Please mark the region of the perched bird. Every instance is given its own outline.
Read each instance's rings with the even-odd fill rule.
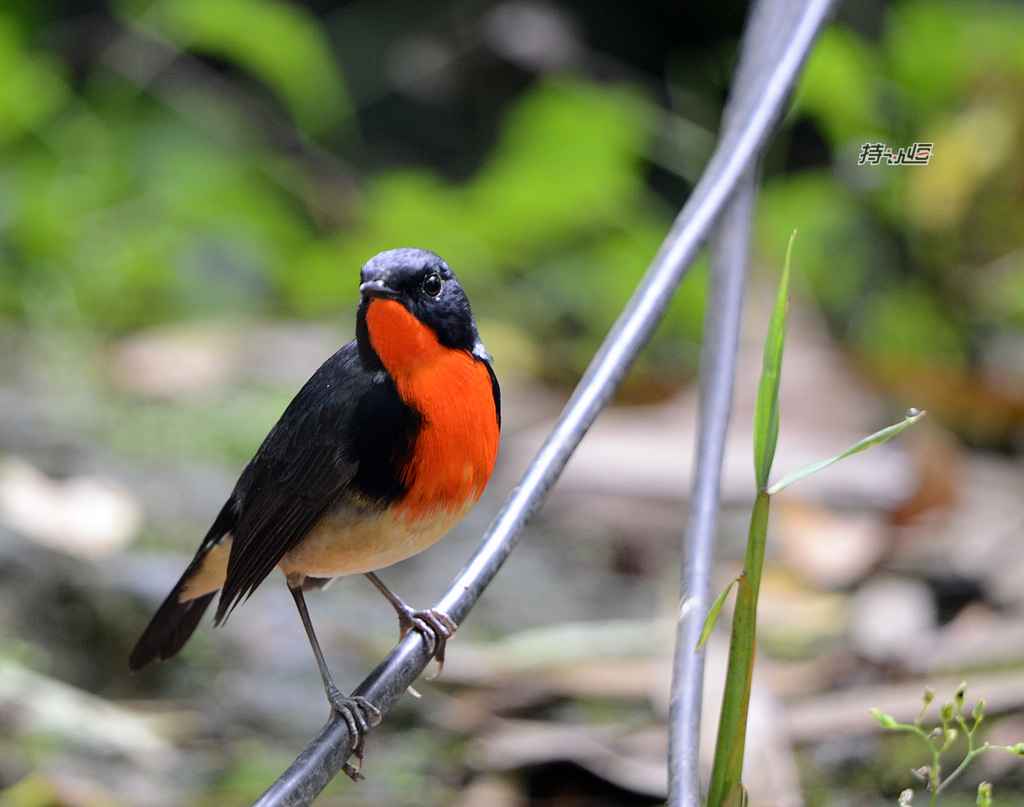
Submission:
[[[360,756],[364,733],[381,715],[366,699],[345,697],[334,685],[308,615],[303,592],[346,574],[364,573],[397,610],[402,637],[411,629],[423,633],[439,663],[456,624],[442,611],[412,609],[387,588],[373,572],[426,549],[448,532],[478,500],[493,470],[499,437],[501,396],[490,358],[480,339],[468,299],[455,274],[438,255],[422,249],[396,249],[376,255],[362,267],[355,339],[329,358],[302,387],[245,468],[195,556],[142,635],[128,661],[131,671],[174,656],[189,638],[209,604],[220,593],[214,624],[220,624],[240,601],[246,599],[276,566],[282,570],[312,647],[330,704],[349,724]]]

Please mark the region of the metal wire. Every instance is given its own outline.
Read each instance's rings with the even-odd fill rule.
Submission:
[[[550,434],[482,538],[481,544],[435,606],[460,623],[503,564],[594,420],[611,399],[632,364],[653,335],[677,289],[744,174],[751,172],[784,108],[794,82],[815,35],[831,5],[831,0],[763,0],[753,11],[744,38],[740,75],[751,77],[734,87],[729,112],[720,142],[705,171],[644,276],[584,374]],[[344,721],[333,715],[299,757],[255,803],[256,807],[296,807],[309,804],[351,756],[353,740]],[[409,634],[352,693],[366,697],[385,714],[430,662],[430,652],[417,634]],[[688,773],[687,792],[699,793],[695,772],[696,738],[692,737],[680,746],[680,753],[693,754],[694,763],[671,767]],[[695,570],[709,563],[710,544],[688,554],[699,561]],[[699,682],[702,666],[690,668],[683,680]],[[688,698],[689,715],[700,711],[699,684],[695,700]],[[755,38],[782,37],[766,49]],[[707,574],[698,572],[693,579],[706,591]],[[713,492],[717,508],[717,484],[704,487]],[[722,449],[702,445],[702,452]]]
[[[710,605],[710,588],[714,543],[718,524],[721,474],[727,429],[730,417],[747,266],[750,223],[756,187],[756,172],[751,169],[744,175],[711,240],[710,282],[701,350],[701,387],[697,451],[685,534],[681,594],[670,700],[669,739],[669,805],[700,804],[700,782],[698,759],[703,690],[704,650],[696,651]]]

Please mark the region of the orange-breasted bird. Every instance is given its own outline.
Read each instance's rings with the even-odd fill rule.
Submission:
[[[426,549],[448,532],[478,500],[493,470],[499,437],[501,396],[490,358],[481,341],[468,299],[455,274],[438,255],[422,249],[395,249],[375,256],[362,267],[355,339],[329,358],[302,387],[245,468],[189,566],[144,631],[128,661],[132,671],[176,654],[194,631],[205,610],[220,591],[214,624],[220,624],[240,601],[246,599],[276,566],[283,572],[311,644],[331,706],[343,716],[355,736],[358,755],[368,726],[380,719],[378,710],[363,698],[344,698],[332,680],[305,607],[304,592],[346,574],[364,573],[389,600],[398,613],[402,637],[411,629],[424,634],[439,664],[455,625],[444,612],[413,610],[387,588],[373,572]]]

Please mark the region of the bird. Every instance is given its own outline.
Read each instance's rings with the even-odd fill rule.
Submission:
[[[218,625],[277,568],[281,569],[311,646],[330,705],[348,724],[360,762],[365,734],[380,720],[380,711],[362,696],[346,696],[335,686],[310,620],[304,593],[346,575],[365,574],[398,613],[401,639],[411,630],[422,634],[439,666],[443,663],[446,644],[458,626],[441,610],[414,610],[393,593],[374,572],[429,548],[459,522],[479,499],[495,465],[501,422],[500,388],[489,354],[482,343],[467,296],[455,274],[440,256],[425,249],[401,248],[379,253],[361,266],[355,338],[326,360],[301,388],[245,467],[193,558],[140,637],[129,658],[130,671],[171,658],[182,648],[219,592],[213,624]]]

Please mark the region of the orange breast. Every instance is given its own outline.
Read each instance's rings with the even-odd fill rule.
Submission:
[[[393,380],[402,398],[423,417],[411,460],[401,474],[407,493],[400,504],[408,521],[428,518],[443,510],[455,514],[479,498],[493,469],[499,438],[499,431],[490,375],[486,366],[467,351],[447,348],[440,344],[432,329],[422,324],[397,301],[376,299],[371,302],[366,314],[371,343]]]

